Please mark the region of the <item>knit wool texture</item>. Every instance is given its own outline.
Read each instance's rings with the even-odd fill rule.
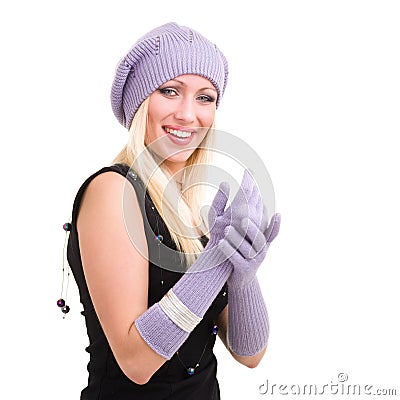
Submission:
[[[210,230],[210,239],[203,251],[189,269],[172,288],[173,292],[184,305],[193,313],[202,318],[226,282],[233,269],[232,265],[216,244],[219,239],[218,235],[223,233],[224,223],[220,228],[218,224]],[[148,345],[157,353],[166,359],[170,359],[190,335],[167,316],[157,302],[135,320],[135,325],[139,333]],[[213,201],[213,206],[217,213],[221,213],[225,206],[227,199],[225,186],[221,185]]]
[[[229,298],[227,339],[230,349],[236,354],[240,356],[252,356],[258,353],[264,348],[268,341],[269,333],[269,320],[267,310],[257,278],[255,277],[251,283],[241,288],[232,289],[228,284],[229,294]]]
[[[205,271],[194,273],[186,273],[174,286],[172,290],[187,307],[198,316],[203,317],[206,312],[222,288],[233,268],[229,261],[225,262],[214,268]],[[170,319],[161,308],[159,303],[155,303],[145,312],[135,320],[135,325],[139,333],[145,341],[156,353],[169,360],[188,338],[189,333],[183,330]]]
[[[218,106],[226,87],[228,75],[228,65],[225,57],[215,44],[211,42],[199,33],[192,29],[172,22],[161,26],[152,30],[138,40],[128,53],[118,64],[111,91],[111,101],[113,112],[120,123],[128,129],[136,112],[140,105],[145,99],[165,82],[184,74],[193,74],[205,77],[213,84],[218,93],[216,104]]]

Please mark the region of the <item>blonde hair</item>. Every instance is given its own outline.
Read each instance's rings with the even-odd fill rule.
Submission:
[[[182,183],[182,195],[176,184],[171,184],[171,173],[156,161],[155,155],[148,150],[145,144],[149,100],[147,98],[141,105],[135,114],[129,130],[129,137],[127,143],[112,162],[126,164],[132,168],[147,185],[148,192],[157,210],[167,226],[178,251],[182,252],[188,267],[192,264],[203,249],[199,236],[208,234],[208,220],[200,215],[201,208],[204,204],[205,196],[204,186],[195,183],[203,182],[208,168],[212,161],[212,153],[209,149],[214,145],[214,122],[199,146],[194,151],[187,161]],[[179,202],[179,212],[177,212],[177,199],[184,200]],[[168,184],[168,191],[164,190]]]

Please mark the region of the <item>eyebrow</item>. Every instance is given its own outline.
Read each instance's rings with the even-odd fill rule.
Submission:
[[[173,81],[177,82],[183,86],[187,86],[187,84],[186,83],[175,78],[174,78],[169,81]],[[212,90],[216,92],[218,91],[212,86],[211,87],[207,87],[201,88],[198,90],[200,91],[208,89]]]

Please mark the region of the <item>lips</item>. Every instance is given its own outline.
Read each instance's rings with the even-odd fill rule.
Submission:
[[[164,129],[167,133],[172,134],[178,137],[182,138],[186,138],[190,136],[193,132],[184,130],[170,129],[172,128],[165,127]]]
[[[163,130],[164,130],[171,141],[176,144],[181,145],[186,145],[190,143],[196,131],[194,129],[182,127],[172,126],[163,126]]]

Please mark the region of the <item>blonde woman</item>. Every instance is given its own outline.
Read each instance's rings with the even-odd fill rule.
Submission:
[[[86,350],[90,353],[88,386],[81,393],[81,400],[108,399],[220,399],[219,388],[216,376],[217,362],[213,350],[217,334],[234,358],[248,367],[255,367],[264,355],[268,337],[268,315],[255,272],[266,255],[269,244],[279,232],[280,216],[275,214],[269,223],[259,191],[250,174],[245,171],[240,189],[228,207],[229,186],[222,182],[214,199],[206,222],[199,216],[205,195],[196,183],[204,179],[212,148],[215,112],[226,88],[228,69],[225,57],[215,45],[193,29],[169,23],[155,29],[139,39],[128,53],[118,64],[111,94],[112,107],[116,117],[129,131],[129,141],[110,166],[104,167],[87,178],[78,191],[73,205],[71,227],[67,251],[68,261],[78,286],[90,344]]]

